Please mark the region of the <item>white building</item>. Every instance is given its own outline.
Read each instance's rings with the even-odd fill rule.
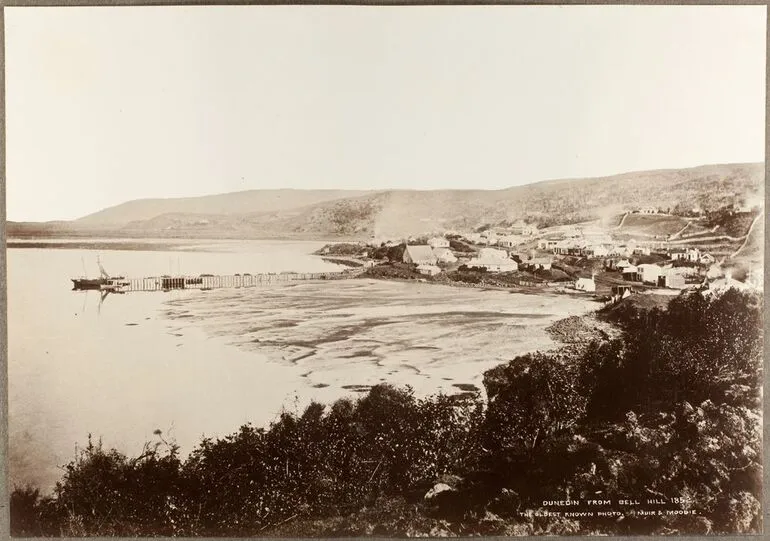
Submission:
[[[606,246],[600,244],[596,244],[598,245],[593,245],[586,248],[586,252],[590,255],[594,257],[605,257],[609,255],[609,251]]]
[[[538,242],[538,248],[542,250],[553,250],[561,239],[555,239],[540,239]]]
[[[551,270],[553,260],[549,257],[535,257],[530,259],[525,262],[528,266],[534,270],[540,270],[538,269],[546,270]]]
[[[449,240],[444,237],[434,237],[428,240],[428,245],[432,248],[449,248],[450,244]]]
[[[481,233],[482,240],[481,241],[482,244],[491,245],[496,245],[498,241],[498,237],[496,233],[492,231],[486,231]]]
[[[457,261],[457,257],[453,253],[452,251],[447,248],[434,248],[433,253],[436,258],[437,262],[444,263],[453,263]]]
[[[467,263],[468,267],[482,267],[489,271],[498,272],[509,272],[518,270],[518,263],[508,257],[507,252],[491,248],[484,248],[480,250],[478,257],[472,259]]]
[[[644,283],[654,284],[656,285],[658,284],[658,280],[662,273],[662,270],[660,266],[653,264],[642,264],[637,267],[640,280]]]
[[[493,248],[482,248],[479,252],[479,259],[490,259],[509,260],[509,255],[505,250],[501,250]]]
[[[577,242],[573,239],[566,239],[559,241],[554,245],[553,250],[554,254],[567,254],[573,249],[577,248]]]
[[[596,285],[593,277],[589,278],[578,278],[574,285],[576,290],[580,291],[589,292],[596,292]]]
[[[513,260],[495,260],[497,259],[486,260],[478,258],[475,258],[470,260],[467,264],[468,267],[477,267],[484,268],[488,271],[493,272],[512,272],[518,270],[518,263]]]
[[[685,258],[687,261],[694,262],[698,262],[700,258],[701,254],[700,250],[696,248],[687,249]]]
[[[432,265],[422,264],[418,265],[417,269],[419,273],[431,276],[438,274],[442,271],[438,266]]]
[[[508,228],[510,232],[514,235],[522,235],[529,236],[534,235],[537,231],[537,226],[532,224],[528,224],[521,220],[517,220],[513,225]]]
[[[512,248],[520,244],[524,240],[520,236],[512,235],[503,236],[498,238],[497,245],[503,247]]]
[[[622,268],[621,272],[624,280],[631,281],[637,281],[639,272],[637,267],[630,264]]]
[[[669,251],[669,255],[670,259],[675,261],[678,260],[683,260],[687,258],[687,250],[680,248],[674,248]]]
[[[683,289],[685,286],[685,273],[683,272],[683,268],[666,268],[661,270],[661,275],[663,279],[663,285],[668,288],[677,289]]]

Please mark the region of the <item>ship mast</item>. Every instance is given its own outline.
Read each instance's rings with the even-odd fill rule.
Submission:
[[[101,277],[105,279],[109,279],[110,275],[106,272],[101,263],[100,260],[99,256],[97,254],[97,263],[99,267],[101,275]]]

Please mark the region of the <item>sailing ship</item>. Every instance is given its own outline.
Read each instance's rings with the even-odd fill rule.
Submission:
[[[118,291],[129,285],[123,276],[112,277],[105,271],[97,255],[97,261],[100,271],[100,278],[72,278],[73,286],[73,290],[95,290]]]

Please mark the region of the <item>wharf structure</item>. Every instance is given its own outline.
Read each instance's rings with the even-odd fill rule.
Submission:
[[[120,293],[150,291],[167,291],[185,289],[210,290],[214,289],[252,287],[297,281],[328,280],[336,280],[354,277],[361,273],[354,270],[337,271],[314,273],[299,273],[293,272],[221,275],[202,274],[195,276],[167,276],[136,278],[112,278],[101,289]]]

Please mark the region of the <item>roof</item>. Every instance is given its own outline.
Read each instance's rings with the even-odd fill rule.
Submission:
[[[487,265],[492,266],[518,266],[518,263],[512,259],[486,258],[476,257],[478,258],[472,258],[468,263],[469,266],[483,266]]]
[[[433,251],[434,257],[438,259],[442,259],[450,261],[455,261],[457,258],[451,250],[447,248],[435,248]]]
[[[633,273],[638,272],[638,271],[637,267],[633,265],[628,265],[630,266],[626,266],[622,271],[623,274],[628,273]]]
[[[479,259],[490,260],[505,260],[509,259],[508,253],[504,250],[501,250],[493,248],[482,248],[479,252]]]
[[[434,260],[435,258],[433,251],[431,247],[426,245],[408,245],[406,248],[406,252],[408,252],[413,261],[417,262],[418,261]]]

